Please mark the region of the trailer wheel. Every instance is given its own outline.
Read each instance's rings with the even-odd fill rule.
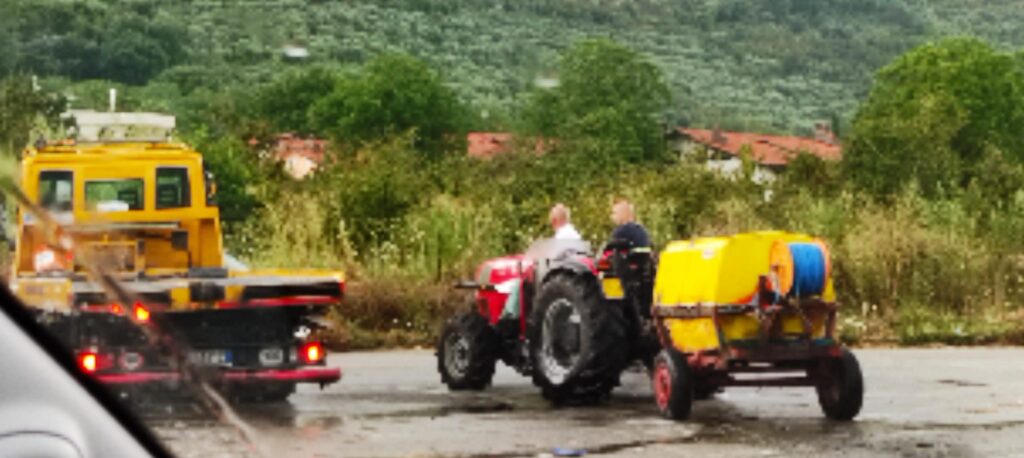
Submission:
[[[654,358],[654,367],[652,375],[652,386],[659,411],[666,418],[674,420],[684,420],[688,418],[691,412],[694,398],[693,378],[690,372],[689,367],[683,355],[672,349],[664,349]]]
[[[467,312],[455,316],[447,322],[441,333],[437,348],[438,369],[442,382],[446,384],[450,390],[481,390],[487,387],[493,379],[499,348],[498,336],[485,318],[476,312]]]
[[[606,399],[619,381],[619,377],[627,362],[629,347],[626,323],[621,308],[604,302],[593,278],[585,275],[559,274],[545,281],[538,294],[535,308],[530,315],[527,329],[534,384],[541,388],[544,397],[556,404],[568,401]]]
[[[817,367],[816,382],[816,389],[820,405],[825,415],[830,419],[840,421],[850,421],[861,411],[864,390],[862,374],[857,359],[850,351],[843,349],[839,357],[822,360]]]

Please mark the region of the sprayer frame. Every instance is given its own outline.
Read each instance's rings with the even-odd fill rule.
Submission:
[[[681,354],[687,361],[690,375],[712,390],[730,386],[816,386],[819,381],[812,369],[823,360],[840,357],[843,348],[834,337],[838,304],[815,298],[805,299],[780,297],[768,287],[768,278],[761,276],[759,283],[758,304],[706,304],[687,308],[655,306],[653,311],[659,338],[664,349]],[[718,348],[688,352],[676,349],[664,320],[669,319],[690,319],[708,317],[712,319],[719,344]],[[761,324],[757,339],[739,347],[725,338],[720,319],[724,315],[751,314],[758,313]],[[778,336],[778,318],[782,312],[797,312],[802,318],[805,335],[783,339]],[[808,311],[825,311],[824,337],[812,339],[812,327],[806,316]],[[737,379],[734,374],[780,374],[802,372],[801,376],[767,376],[754,379]]]

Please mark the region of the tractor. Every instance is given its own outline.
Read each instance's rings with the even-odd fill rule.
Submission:
[[[628,242],[614,241],[606,245],[595,259],[588,242],[550,239],[536,242],[525,253],[487,260],[477,268],[475,280],[461,282],[455,287],[474,290],[472,307],[448,320],[442,330],[437,346],[438,368],[442,381],[452,390],[481,390],[490,385],[499,360],[532,379],[545,398],[554,403],[605,400],[619,381],[620,374],[631,362],[639,360],[651,367],[659,346],[652,319],[650,303],[654,277],[654,264],[649,248],[629,246]]]

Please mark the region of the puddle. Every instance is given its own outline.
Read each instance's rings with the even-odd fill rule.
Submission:
[[[383,413],[374,413],[361,416],[369,419],[378,418],[394,418],[427,417],[433,418],[438,417],[442,417],[455,414],[484,414],[514,411],[515,407],[510,403],[498,400],[488,400],[429,407],[418,409],[411,409],[395,411]]]

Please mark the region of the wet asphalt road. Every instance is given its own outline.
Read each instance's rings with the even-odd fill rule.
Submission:
[[[236,412],[246,423],[256,441],[246,444],[238,430],[181,403],[152,409],[145,417],[174,452],[182,456],[381,457],[525,457],[554,456],[556,447],[586,452],[586,456],[847,457],[961,457],[1024,456],[1024,349],[985,348],[967,349],[858,350],[867,389],[863,411],[855,423],[835,423],[823,419],[811,388],[732,388],[710,401],[698,402],[689,422],[676,423],[658,418],[644,371],[629,371],[607,405],[554,409],[543,401],[527,379],[500,365],[493,388],[479,393],[449,393],[439,382],[432,351],[396,351],[331,355],[330,364],[343,367],[344,380],[322,391],[315,387],[301,387],[286,403],[239,407]]]

